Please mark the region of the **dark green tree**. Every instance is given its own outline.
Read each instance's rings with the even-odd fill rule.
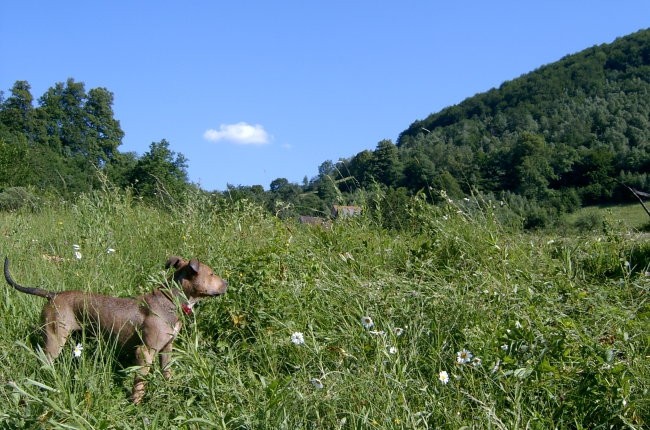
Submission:
[[[271,212],[283,218],[291,218],[299,215],[297,212],[296,206],[300,206],[299,197],[303,191],[299,185],[290,182],[285,178],[277,178],[271,182],[270,186],[268,208]]]
[[[399,156],[398,149],[391,140],[381,140],[378,144],[375,150],[371,170],[372,175],[376,180],[385,185],[391,187],[399,185],[402,175],[402,167]]]
[[[33,128],[34,111],[33,104],[33,97],[30,91],[31,89],[30,84],[26,81],[16,81],[11,90],[11,96],[2,102],[0,106],[0,126],[7,132],[21,134],[28,138]]]
[[[176,201],[183,201],[190,186],[187,174],[187,160],[183,154],[172,151],[167,140],[163,139],[159,142],[153,142],[150,146],[149,151],[139,158],[130,175],[130,182],[137,195],[149,200],[155,200],[165,203],[172,203]]]
[[[353,157],[347,164],[347,169],[351,177],[355,178],[355,181],[345,181],[345,186],[348,191],[352,191],[358,186],[362,188],[369,188],[373,182],[373,178],[372,167],[375,159],[373,152],[369,150],[364,150]]]
[[[515,190],[520,194],[529,199],[541,200],[546,196],[550,180],[557,178],[550,164],[550,157],[551,153],[542,136],[535,134],[524,132],[516,142],[515,146],[512,150],[512,154],[511,163],[514,170],[516,181]]]
[[[407,159],[404,166],[402,185],[413,192],[417,192],[422,190],[426,190],[433,185],[433,181],[436,175],[436,169],[434,163],[427,156],[412,156]]]
[[[114,118],[114,113],[112,108],[113,102],[113,94],[105,88],[94,88],[89,91],[87,99],[84,105],[84,114],[86,125],[85,146],[85,150],[98,166],[103,166],[113,160],[117,153],[118,147],[121,143],[125,133],[121,129],[119,121]]]

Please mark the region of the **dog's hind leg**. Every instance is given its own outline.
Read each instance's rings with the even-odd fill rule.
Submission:
[[[145,379],[150,370],[156,351],[147,347],[146,345],[142,345],[136,348],[136,364],[141,367],[137,372],[135,378],[131,398],[134,404],[139,404],[144,396],[146,384]]]
[[[60,354],[71,332],[81,329],[73,314],[69,312],[60,312],[54,303],[48,303],[43,309],[42,315],[44,323],[44,349],[46,354],[50,360],[56,359]]]

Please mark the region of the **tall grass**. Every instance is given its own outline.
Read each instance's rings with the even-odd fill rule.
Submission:
[[[20,283],[58,290],[75,288],[124,296],[147,292],[166,278],[162,265],[169,254],[199,257],[231,282],[227,295],[202,303],[186,323],[175,345],[172,380],[164,380],[159,370],[152,372],[144,403],[136,407],[127,402],[133,375],[116,362],[113,343],[84,334],[71,341],[55,364],[48,364],[37,347],[41,299],[4,287],[1,296],[0,365],[0,426],[7,428],[437,428],[643,428],[650,420],[650,353],[648,292],[650,247],[613,222],[599,232],[576,238],[524,233],[504,229],[491,202],[478,199],[433,206],[415,198],[406,209],[412,229],[398,232],[383,230],[376,219],[366,216],[335,222],[330,230],[281,221],[249,202],[215,202],[200,193],[167,210],[147,208],[127,193],[108,189],[68,202],[58,202],[36,213],[5,213],[0,216],[0,249],[12,259],[12,273]],[[71,353],[76,342],[85,348],[78,359]],[[304,343],[292,343],[292,334],[301,332]],[[465,363],[458,354],[465,350],[473,356]],[[79,245],[80,259],[75,258],[72,246]],[[439,380],[443,371],[450,377],[446,384]]]

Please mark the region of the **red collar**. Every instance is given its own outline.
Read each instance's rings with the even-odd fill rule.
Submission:
[[[187,315],[191,315],[193,312],[193,310],[191,306],[187,303],[182,303],[181,306],[182,311]]]
[[[181,292],[175,289],[171,291],[167,289],[161,288],[160,292],[173,303],[177,303],[174,297],[175,296],[184,301],[180,304],[182,311],[187,315],[191,315],[193,312],[192,306],[186,301],[185,302]]]

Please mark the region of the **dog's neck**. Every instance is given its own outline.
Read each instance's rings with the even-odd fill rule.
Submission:
[[[178,288],[170,287],[161,287],[159,290],[164,296],[174,304],[179,303],[183,312],[187,315],[193,314],[193,308],[194,302],[186,299],[184,294]]]

